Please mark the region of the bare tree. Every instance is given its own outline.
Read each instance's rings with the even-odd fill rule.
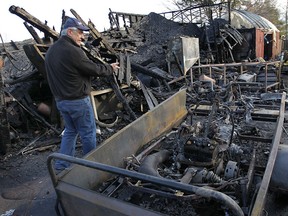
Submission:
[[[248,11],[259,15],[267,19],[276,25],[281,23],[280,20],[280,12],[276,6],[277,2],[276,0],[256,0],[252,1],[248,0],[244,0],[241,4],[242,9],[244,9]],[[245,7],[247,8],[242,8]]]
[[[281,18],[281,13],[278,7],[277,6],[277,0],[224,0],[173,0],[176,6],[180,9],[182,9],[190,6],[199,5],[208,5],[215,4],[223,2],[228,2],[230,1],[231,7],[233,9],[239,9],[246,10],[252,13],[254,13],[263,17],[267,19],[275,25],[280,29],[283,29],[284,23],[284,22]]]

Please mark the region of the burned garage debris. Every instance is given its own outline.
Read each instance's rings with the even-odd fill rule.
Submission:
[[[117,76],[110,79],[98,78],[93,79],[91,97],[98,128],[100,147],[82,159],[52,153],[48,160],[48,167],[56,191],[59,196],[61,209],[69,215],[91,215],[95,212],[112,215],[128,215],[132,212],[145,215],[258,215],[265,207],[265,200],[283,129],[286,94],[281,87],[281,62],[276,57],[277,51],[271,46],[266,46],[264,51],[256,46],[258,35],[268,37],[276,31],[261,31],[258,27],[239,29],[233,23],[234,17],[230,17],[230,8],[220,4],[170,12],[171,19],[167,18],[169,13],[141,15],[109,11],[111,28],[101,33],[97,30],[91,20],[86,23],[76,11],[71,8],[71,13],[90,29],[82,48],[91,60],[104,64],[119,61],[121,67]],[[59,38],[59,33],[21,8],[11,5],[10,12],[25,20],[25,26],[34,39],[24,44],[10,43],[11,51],[5,43],[0,55],[4,57],[5,65],[1,71],[4,84],[1,88],[1,109],[7,112],[1,112],[1,132],[10,129],[9,135],[16,133],[18,138],[37,130],[37,135],[32,137],[18,153],[25,154],[41,147],[51,148],[58,143],[61,132],[61,120],[55,106],[54,100],[48,87],[44,68],[45,54],[51,44]],[[51,163],[56,157],[79,165],[56,176]],[[195,10],[202,10],[207,12],[196,14],[207,16],[197,22],[188,16],[179,16]],[[1,149],[5,154],[7,141],[2,138]],[[33,28],[43,31],[45,36],[41,39]],[[25,71],[16,69],[15,59],[18,59],[16,68],[30,68]],[[84,208],[75,208],[80,200]],[[62,24],[67,17],[63,10]],[[179,22],[178,17],[188,18]],[[106,154],[114,155],[107,159]],[[19,58],[11,58],[17,54]],[[32,66],[27,67],[26,61]]]
[[[57,178],[50,163],[49,169],[56,191],[60,194],[70,194],[61,207],[70,215],[76,215],[82,213],[109,211],[113,215],[121,214],[129,215],[130,210],[138,214],[161,215],[258,215],[257,211],[262,211],[272,172],[271,167],[275,162],[283,125],[286,94],[275,95],[267,99],[267,95],[263,95],[269,108],[263,108],[255,102],[253,112],[247,113],[246,104],[234,107],[219,104],[217,99],[212,103],[202,101],[198,106],[189,103],[189,93],[186,89],[177,93],[102,143],[102,148],[97,149],[83,160],[59,154],[52,154],[49,159],[49,163],[55,158],[60,158],[79,165],[74,167],[61,177]],[[82,210],[70,209],[74,204],[81,200],[90,210]],[[118,152],[113,158],[103,157],[103,151],[111,153]],[[78,174],[87,176],[83,179],[75,180]],[[89,193],[90,200],[83,198]],[[103,207],[103,203],[109,203],[109,206]],[[150,130],[142,130],[147,126]],[[213,206],[212,210],[206,206]]]

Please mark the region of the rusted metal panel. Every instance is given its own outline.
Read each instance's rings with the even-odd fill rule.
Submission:
[[[187,110],[185,106],[186,102],[186,90],[182,90],[177,93],[118,132],[109,138],[95,150],[90,153],[84,158],[91,161],[99,162],[117,167],[123,167],[124,163],[123,158],[127,157],[127,155],[135,154],[137,150],[150,141],[158,137],[180,123],[187,114]],[[97,198],[97,194],[91,192],[91,189],[95,188],[97,185],[111,177],[111,174],[102,172],[97,170],[92,170],[86,167],[75,165],[56,183],[55,188],[61,200],[62,205],[69,216],[78,215],[82,215],[84,209],[89,209],[85,215],[95,215],[94,209],[100,215],[122,215],[118,212],[124,212],[128,215],[132,215],[133,206],[116,202],[103,208],[104,203],[102,197],[101,199]],[[148,215],[146,210],[140,210],[138,215]],[[81,202],[81,208],[71,208],[71,206],[78,206]],[[109,206],[111,207],[108,211]]]
[[[256,58],[260,58],[258,57],[264,58],[264,33],[263,31],[259,29],[255,29],[255,48]]]
[[[124,128],[109,138],[94,151],[85,157],[85,159],[104,163],[119,167],[123,167],[123,157],[133,154],[143,145],[170,129],[182,120],[186,116],[187,112],[185,105],[186,95],[186,90],[181,90],[173,96],[165,101]],[[74,167],[62,180],[81,187],[88,188],[101,181],[106,177],[103,175],[96,172],[91,173],[87,170],[80,167]],[[84,179],[79,177],[83,176],[83,175],[87,177]],[[107,155],[113,155],[113,157],[107,157]],[[122,148],[118,148],[119,144]],[[114,152],[116,148],[118,152]]]
[[[57,189],[57,191],[60,191],[61,196],[61,204],[65,207],[65,211],[66,215],[73,216],[86,215],[84,216],[95,215],[99,215],[120,216],[131,215],[144,216],[148,215],[155,216],[162,215],[162,214],[147,210],[134,205],[129,204],[119,200],[110,198],[96,193],[92,191],[82,189],[66,183],[61,183]]]
[[[199,44],[199,40],[198,38],[188,37],[180,37],[178,38],[172,39],[168,45],[168,50],[167,59],[171,69],[172,65],[173,64],[177,64],[180,71],[182,75],[186,75],[186,72],[198,61],[200,57]]]

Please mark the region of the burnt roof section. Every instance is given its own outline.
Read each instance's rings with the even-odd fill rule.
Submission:
[[[268,20],[261,16],[247,11],[241,10],[233,10],[233,12],[238,14],[247,20],[252,25],[256,28],[266,29],[269,30],[273,29],[274,30],[278,30],[277,27]]]

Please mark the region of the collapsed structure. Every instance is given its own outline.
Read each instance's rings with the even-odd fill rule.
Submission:
[[[68,193],[65,189],[67,183],[86,190],[101,194],[99,200],[104,203],[105,197],[118,199],[112,207],[104,207],[94,201],[84,200],[85,205],[91,207],[85,216],[97,211],[128,215],[131,209],[144,214],[199,215],[222,215],[231,213],[235,215],[257,215],[263,208],[281,137],[286,95],[281,89],[281,62],[276,59],[280,52],[279,32],[271,24],[259,17],[242,11],[230,11],[229,5],[223,3],[202,7],[198,7],[158,14],[152,13],[145,15],[109,12],[111,26],[110,30],[99,33],[90,19],[87,23],[71,8],[73,15],[90,28],[86,43],[81,47],[91,60],[101,63],[119,61],[121,67],[117,76],[113,80],[94,78],[91,95],[96,120],[101,129],[99,139],[103,146],[85,158],[89,161],[98,161],[115,167],[113,182],[101,174],[77,167],[65,176],[62,180],[64,187],[59,189],[59,193]],[[59,33],[21,8],[12,5],[9,11],[25,20],[25,26],[34,38],[23,46],[24,59],[21,64],[30,63],[24,75],[14,76],[22,70],[11,71],[14,52],[18,47],[15,42],[11,52],[5,43],[2,55],[6,57],[6,65],[2,70],[4,84],[1,88],[2,99],[1,103],[2,109],[7,106],[7,112],[2,112],[2,131],[1,150],[5,152],[11,134],[15,133],[15,138],[39,124],[45,129],[42,135],[53,134],[58,136],[61,132],[61,120],[55,107],[54,101],[47,84],[44,65],[45,53],[51,44],[59,38]],[[70,209],[74,202],[64,199],[60,201],[63,209],[71,215],[83,214],[84,209]],[[236,18],[230,15],[234,13],[244,15],[253,24],[243,29],[236,26]],[[100,154],[101,148],[113,154],[106,145],[119,150],[119,155],[107,162]],[[76,160],[72,162],[95,168],[95,164]],[[122,152],[115,146],[113,139],[124,144]],[[56,188],[61,184],[50,171]],[[118,166],[134,172],[123,176],[123,171]],[[34,28],[43,32],[45,37],[40,39]],[[144,120],[154,112],[158,113],[150,121]],[[215,212],[204,208],[209,204],[215,207]],[[78,173],[87,177],[76,182]],[[279,188],[279,183],[274,177],[273,185]],[[176,204],[169,208],[165,208],[167,202]],[[63,11],[62,23],[68,18]],[[150,178],[141,174],[156,177],[152,182]],[[283,184],[280,189],[287,190],[287,185]],[[161,119],[161,112],[169,114]],[[258,43],[267,39],[269,43]],[[188,187],[178,185],[179,181]],[[32,150],[25,148],[22,153]],[[121,205],[127,206],[127,209],[120,208]]]

